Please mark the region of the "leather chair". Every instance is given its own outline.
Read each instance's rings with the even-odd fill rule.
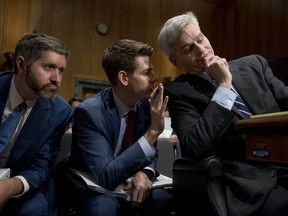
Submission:
[[[60,145],[60,150],[57,155],[56,162],[55,160],[55,165],[59,163],[61,161],[69,154],[71,150],[72,138],[72,133],[67,132],[63,134]]]
[[[223,162],[217,157],[212,156],[199,161],[195,161],[188,158],[181,158],[174,161],[173,168],[173,197],[175,208],[175,212],[177,216],[195,215],[198,216],[228,216],[226,203],[224,175],[225,175]]]
[[[55,170],[56,192],[57,212],[57,216],[81,216],[80,211],[80,207],[78,204],[77,195],[77,191],[73,190],[74,186],[74,184],[66,173],[66,167],[64,166],[62,161],[70,154],[72,142],[72,133],[68,132],[66,132],[62,137],[60,145],[60,150],[57,156],[55,163]]]
[[[175,151],[173,144],[167,139],[158,139],[157,144],[158,152],[159,156],[157,162],[157,171],[160,173],[172,178],[172,176],[173,162],[174,162],[176,158]]]

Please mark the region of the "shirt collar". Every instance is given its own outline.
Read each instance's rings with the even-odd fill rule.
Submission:
[[[15,85],[14,80],[14,75],[13,78],[12,77],[9,93],[9,98],[11,109],[13,110],[20,104],[24,101],[24,100],[20,94],[18,92]]]
[[[208,73],[205,71],[201,73],[198,75],[198,76],[202,78],[211,82],[212,80]]]
[[[118,112],[119,116],[122,117],[128,113],[131,109],[135,111],[136,113],[136,103],[132,108],[123,103],[116,95],[113,89],[112,90],[112,91],[114,99]]]
[[[200,77],[212,83],[213,85],[218,86],[217,82],[215,80],[211,79],[210,75],[205,71],[201,73],[197,76]]]
[[[14,75],[11,81],[11,85],[10,86],[8,100],[9,98],[10,106],[12,107],[9,107],[13,110],[20,104],[25,101],[28,109],[29,108],[33,106],[32,105],[36,102],[37,99],[30,100],[26,101],[21,96],[16,88],[14,79],[15,75]]]

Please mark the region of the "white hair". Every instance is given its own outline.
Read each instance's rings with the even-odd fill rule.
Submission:
[[[161,50],[169,57],[173,55],[173,46],[176,41],[181,34],[184,27],[185,28],[188,24],[192,23],[193,24],[200,29],[199,23],[198,20],[196,16],[193,12],[190,11],[183,14],[173,17],[166,21],[166,22],[162,27],[159,34],[158,39],[158,44]]]

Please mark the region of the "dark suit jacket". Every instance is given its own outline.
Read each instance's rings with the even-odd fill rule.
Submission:
[[[165,92],[169,97],[168,109],[172,119],[172,128],[176,131],[181,144],[183,155],[196,159],[200,159],[212,155],[216,155],[226,159],[243,160],[245,156],[245,145],[244,140],[235,127],[235,122],[242,118],[240,113],[234,108],[230,111],[222,107],[218,104],[210,101],[217,88],[206,80],[196,76],[186,74],[180,76],[165,87]],[[253,114],[260,114],[272,112],[276,112],[288,110],[288,88],[272,74],[267,62],[263,57],[255,55],[245,57],[229,62],[229,68],[233,77],[233,85],[249,107]]]
[[[227,110],[218,104],[210,101],[217,88],[206,80],[196,76],[186,74],[180,76],[165,87],[165,94],[169,96],[169,100],[168,107],[172,122],[172,127],[176,132],[180,141],[182,156],[200,160],[211,155],[215,155],[226,160],[245,161],[245,139],[239,132],[235,126],[235,123],[242,118],[241,114],[233,107],[232,111]],[[265,59],[257,54],[234,60],[229,62],[229,69],[232,73],[233,79],[232,83],[253,114],[260,114],[274,112],[284,111],[288,110],[288,88],[278,79],[274,76]],[[275,185],[275,181],[268,180],[270,186],[262,185],[255,181],[255,187],[266,196],[271,188]],[[245,182],[245,178],[241,187],[248,186],[249,183]],[[250,184],[253,189],[254,184]],[[249,199],[245,201],[249,204]],[[260,176],[256,175],[256,179]],[[242,194],[240,189],[239,194]]]
[[[74,113],[73,134],[73,139],[71,153],[68,162],[69,166],[72,167],[91,172],[92,174],[100,185],[107,189],[113,189],[140,170],[147,166],[151,166],[151,168],[155,169],[156,161],[147,159],[138,142],[139,138],[144,135],[149,126],[151,121],[150,110],[150,105],[148,100],[139,100],[137,103],[136,117],[135,124],[131,146],[120,155],[114,158],[114,151],[117,144],[120,127],[120,120],[113,96],[111,88],[108,88],[81,103],[76,109]],[[158,155],[156,152],[156,158]]]
[[[57,96],[54,100],[38,99],[34,105],[29,116],[24,125],[15,143],[8,160],[8,166],[11,170],[11,176],[20,175],[26,179],[30,186],[30,191],[43,187],[48,181],[51,173],[51,169],[54,165],[55,160],[60,147],[59,145],[63,134],[65,132],[66,126],[72,114],[72,109],[68,103],[64,101],[61,97]],[[13,72],[3,73],[0,73],[0,115],[2,117],[5,106],[10,86],[11,80],[14,74]]]

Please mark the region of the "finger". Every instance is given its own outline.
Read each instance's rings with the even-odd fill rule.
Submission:
[[[161,87],[163,87],[161,83],[159,83],[159,84],[153,91],[151,95],[152,95],[152,97],[156,98],[159,94],[161,90]]]
[[[136,203],[139,203],[137,204],[142,203],[143,197],[143,191],[138,189],[134,189],[133,194],[133,201],[136,205]]]
[[[229,69],[229,66],[227,60],[224,58],[223,58],[225,66]]]
[[[157,97],[159,94],[161,90],[160,83],[152,92],[150,95],[149,99],[151,106],[154,106],[155,103],[158,97]]]
[[[145,199],[144,193],[143,190],[140,190],[138,194],[138,201],[137,199],[138,203],[142,203]]]
[[[166,110],[169,99],[169,97],[167,96],[165,96],[164,101],[163,101],[161,109],[163,110],[161,110],[163,114],[164,115],[165,110]]]
[[[129,181],[131,182],[127,182],[129,183],[125,186],[123,188],[124,191],[128,191],[132,189],[132,181]]]
[[[153,108],[154,109],[160,111],[162,104],[163,100],[164,88],[162,84],[160,83],[156,89],[155,88],[151,95],[153,97],[150,97],[150,103]]]
[[[133,191],[133,195],[132,200],[134,202],[138,202],[139,191],[136,187]]]

